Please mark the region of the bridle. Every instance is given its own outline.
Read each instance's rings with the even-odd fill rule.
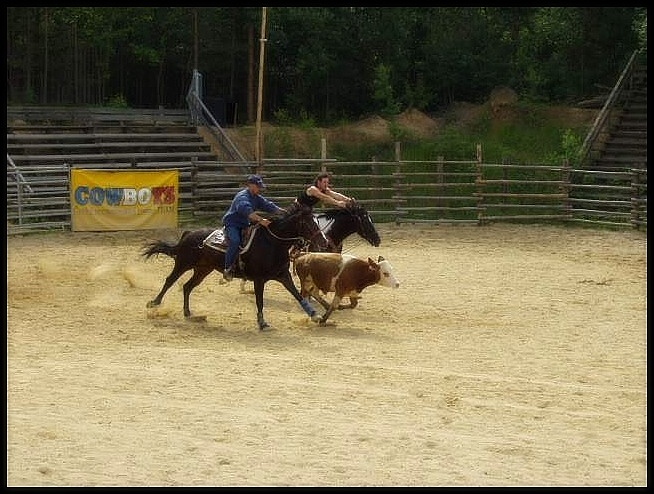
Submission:
[[[283,237],[278,235],[269,228],[267,228],[267,231],[270,235],[278,240],[285,242],[291,242],[295,241],[302,246],[311,244],[313,240],[317,235],[321,235],[326,242],[327,240],[324,234],[317,224],[312,212],[304,213],[300,211],[295,211],[284,217],[281,221],[288,221],[289,217],[297,214],[301,214],[298,224],[298,231],[310,231],[309,220],[313,223],[315,231],[307,237],[306,235],[287,237]]]
[[[351,246],[347,251],[354,249],[359,244],[366,242],[373,245],[378,244],[379,238],[369,213],[359,204],[355,202],[346,208],[338,210],[336,214],[349,215],[352,219],[356,226],[353,232],[358,233],[357,240],[357,244]],[[333,216],[323,213],[318,214],[324,219],[324,223],[321,229],[323,232],[331,232],[334,224],[338,216]],[[338,248],[330,235],[324,235],[328,238],[328,243],[335,248]],[[341,252],[346,252],[341,244],[340,249]]]

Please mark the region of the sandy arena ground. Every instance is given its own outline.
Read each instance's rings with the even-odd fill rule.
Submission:
[[[274,328],[269,334],[257,331],[254,295],[239,293],[239,281],[221,286],[219,273],[212,274],[191,295],[191,310],[208,318],[202,323],[183,320],[181,284],[171,288],[159,309],[145,309],[174,265],[171,258],[140,259],[142,243],[159,238],[176,239],[179,232],[51,233],[8,238],[8,440],[8,486],[353,486],[544,486],[643,486],[647,484],[646,233],[628,230],[618,232],[536,225],[444,226],[379,225],[382,245],[375,249],[354,236],[347,240],[346,251],[363,257],[383,255],[392,263],[402,284],[398,291],[379,286],[367,287],[357,309],[334,312],[326,328],[313,324],[282,286],[269,282],[265,294],[265,316]]]

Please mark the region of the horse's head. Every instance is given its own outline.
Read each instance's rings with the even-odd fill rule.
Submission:
[[[378,233],[371,217],[367,210],[361,204],[356,201],[350,201],[347,206],[347,211],[355,218],[357,227],[357,233],[375,247],[379,246],[381,242],[381,239]]]
[[[328,245],[328,241],[314,216],[310,207],[295,204],[289,207],[287,213],[277,220],[270,224],[276,228],[275,233],[279,236],[289,238],[303,239],[306,244],[311,243],[316,246],[321,250],[327,250]]]

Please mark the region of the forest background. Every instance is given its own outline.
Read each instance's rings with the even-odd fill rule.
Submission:
[[[427,113],[439,111],[456,101],[482,103],[495,86],[510,86],[525,100],[553,103],[569,103],[596,95],[615,85],[616,78],[635,49],[647,46],[647,7],[428,7],[384,8],[366,7],[267,7],[263,119],[313,120],[325,125],[373,114],[396,114],[410,107]],[[255,117],[262,7],[130,7],[7,7],[7,104],[74,105],[124,105],[134,108],[183,108],[194,68],[203,75],[205,97],[222,98],[237,105],[238,123],[251,123]]]
[[[470,104],[476,118],[460,137],[460,127],[442,127],[437,145],[428,145],[430,154],[441,154],[450,159],[469,159],[474,153],[474,143],[490,132],[493,122],[483,107],[494,89],[505,86],[519,95],[519,112],[499,131],[503,140],[486,143],[488,159],[521,158],[521,147],[542,160],[557,162],[578,144],[588,126],[588,118],[566,122],[546,120],[547,108],[573,105],[608,93],[634,50],[647,48],[647,7],[387,7],[271,7],[266,9],[266,34],[261,43],[262,7],[8,7],[7,12],[7,104],[102,106],[138,108],[184,108],[194,68],[202,74],[204,99],[210,108],[222,108],[221,123],[230,128],[251,125],[256,115],[259,56],[262,46],[265,54],[262,105],[263,122],[308,130],[380,117],[388,121],[392,140],[412,140],[396,123],[399,116],[422,114],[442,122],[454,113],[461,115],[461,101]],[[386,152],[375,143],[352,150],[346,143],[332,142],[340,159],[361,159]],[[266,136],[268,152],[283,152],[289,134],[284,131]]]

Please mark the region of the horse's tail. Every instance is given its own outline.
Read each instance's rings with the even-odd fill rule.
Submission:
[[[175,258],[178,252],[179,243],[174,243],[161,240],[157,240],[145,245],[142,251],[142,255],[145,259],[149,259],[151,256],[155,256],[159,254],[163,254],[173,258]]]

